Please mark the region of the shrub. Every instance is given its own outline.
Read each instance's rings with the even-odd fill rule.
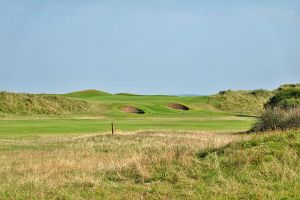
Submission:
[[[300,107],[300,99],[287,99],[283,100],[280,102],[278,104],[279,107],[284,109],[286,110],[295,108]]]
[[[254,90],[249,93],[256,96],[269,96],[270,95],[270,91],[262,89],[256,89],[258,90]]]
[[[275,95],[269,99],[269,101],[265,104],[265,108],[276,108],[287,109],[291,109],[295,108],[300,107],[300,88],[287,88],[289,89],[284,89],[277,91]]]
[[[221,95],[224,95],[233,91],[229,90],[226,90],[228,91],[221,91],[217,94]]]
[[[250,131],[252,132],[257,131],[279,130],[290,129],[294,129],[300,128],[300,108],[296,108],[287,110],[278,108],[269,108],[261,115]]]

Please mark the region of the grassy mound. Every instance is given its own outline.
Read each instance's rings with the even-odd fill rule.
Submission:
[[[91,89],[89,90],[76,91],[74,92],[68,93],[63,96],[66,96],[75,98],[88,97],[101,96],[112,95],[110,94],[102,91]]]
[[[264,109],[264,105],[269,99],[273,94],[272,92],[264,90],[256,90],[252,91],[222,91],[218,94],[211,97],[210,99],[210,103],[217,108],[223,111],[233,112],[246,114],[257,114],[261,113]]]
[[[0,92],[0,115],[13,114],[27,115],[34,114],[52,114],[56,115],[63,114],[71,114],[82,113],[87,112],[91,110],[93,106],[91,104],[84,101],[78,100],[69,99],[65,97],[53,95],[39,94],[24,94],[16,93]]]
[[[199,152],[199,157],[201,161],[198,168],[199,172],[204,180],[202,191],[212,192],[212,195],[218,198],[231,199],[271,199],[275,197],[279,199],[297,199],[300,195],[300,131],[291,131],[289,132],[283,132],[267,134],[259,136],[259,135],[248,141],[230,145],[225,147],[211,150],[207,150]]]

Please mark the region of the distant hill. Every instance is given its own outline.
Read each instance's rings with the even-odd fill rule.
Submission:
[[[91,89],[87,90],[77,91],[65,94],[64,96],[72,97],[76,98],[85,97],[102,96],[105,96],[110,95],[112,94],[101,91],[93,89]]]
[[[85,101],[70,99],[62,96],[42,94],[28,94],[18,93],[0,92],[0,116],[9,114],[28,115],[34,114],[43,115],[50,115],[71,114],[82,113],[90,111],[93,109],[93,105]]]
[[[117,93],[114,95],[128,96],[140,96],[142,95],[128,93]]]

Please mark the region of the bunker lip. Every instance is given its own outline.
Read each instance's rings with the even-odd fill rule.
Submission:
[[[186,106],[181,104],[175,103],[171,103],[167,105],[169,106],[167,107],[178,110],[182,110],[186,111],[189,110],[189,107]]]
[[[121,110],[124,112],[129,113],[140,114],[144,114],[146,113],[142,110],[136,107],[132,106],[125,106],[127,107],[123,107]]]

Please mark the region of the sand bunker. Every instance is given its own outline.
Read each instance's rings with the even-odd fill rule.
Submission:
[[[172,104],[168,104],[168,108],[169,107],[173,109],[181,110],[185,110],[185,111],[190,109],[186,106],[181,104],[175,103],[170,103]]]
[[[122,107],[122,111],[128,113],[142,114],[146,113],[144,111],[138,108],[131,106],[127,106],[123,108]]]

